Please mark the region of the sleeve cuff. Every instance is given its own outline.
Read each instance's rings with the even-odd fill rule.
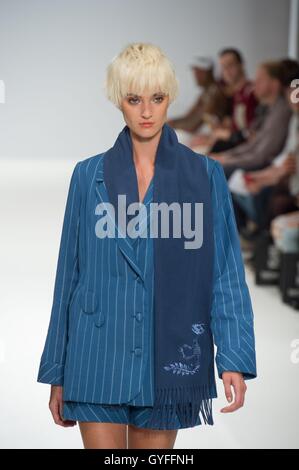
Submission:
[[[243,349],[236,351],[231,349],[228,351],[217,351],[216,358],[216,362],[218,373],[219,378],[222,379],[222,373],[226,371],[239,372],[243,374],[244,381],[245,380],[253,379],[257,377],[256,364],[256,360],[255,353],[248,354],[248,352]]]
[[[45,361],[41,361],[38,373],[37,382],[50,384],[53,385],[63,385],[64,373],[64,366],[65,365],[56,363]]]

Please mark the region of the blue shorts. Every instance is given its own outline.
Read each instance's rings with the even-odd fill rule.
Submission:
[[[166,423],[161,427],[157,427],[149,426],[149,421],[152,411],[152,406],[139,406],[120,404],[97,404],[66,401],[63,404],[63,418],[83,422],[103,422],[110,423],[131,424],[141,428],[157,429],[164,430],[179,429],[183,428],[177,416],[175,418],[171,423]],[[197,419],[196,425],[201,424],[199,416]]]

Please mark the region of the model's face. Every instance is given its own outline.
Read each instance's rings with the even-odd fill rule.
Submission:
[[[138,136],[147,138],[152,137],[159,131],[160,131],[167,119],[167,112],[169,101],[169,96],[164,94],[161,92],[157,92],[151,95],[149,94],[144,94],[140,96],[132,93],[128,94],[122,101],[121,105],[121,109],[123,113],[124,119],[130,130]],[[142,124],[146,123],[151,124],[147,126]]]
[[[239,63],[234,54],[228,53],[220,57],[219,62],[223,79],[227,85],[233,85],[238,82],[243,75],[244,74],[243,65]]]

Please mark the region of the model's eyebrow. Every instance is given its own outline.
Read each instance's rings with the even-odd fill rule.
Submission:
[[[133,93],[127,93],[127,96],[136,97],[141,98],[141,96]],[[165,93],[161,92],[156,92],[158,93],[155,93],[151,96],[159,96],[163,95],[164,97]]]

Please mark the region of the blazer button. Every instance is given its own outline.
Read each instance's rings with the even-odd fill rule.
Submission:
[[[141,312],[137,312],[135,316],[137,321],[140,321],[138,322],[142,321],[143,317],[142,313]]]
[[[101,311],[97,314],[95,314],[94,322],[97,327],[101,327],[104,324],[105,320],[105,315],[104,311]]]
[[[142,352],[142,349],[138,347],[136,349],[135,347],[135,352],[136,356],[141,356]]]

